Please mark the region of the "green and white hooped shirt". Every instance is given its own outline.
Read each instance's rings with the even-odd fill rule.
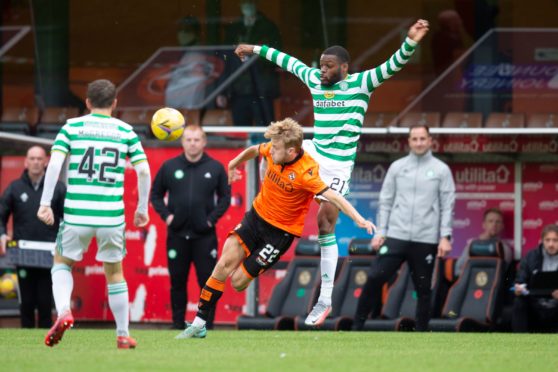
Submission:
[[[361,132],[363,121],[371,95],[375,89],[401,69],[409,60],[415,50],[417,43],[411,39],[407,37],[400,47],[386,62],[375,68],[358,73],[350,74],[343,80],[329,87],[322,86],[320,80],[320,69],[309,67],[299,60],[273,48],[264,45],[254,47],[254,53],[263,57],[295,75],[309,88],[313,98],[314,120],[314,136],[313,141],[318,152],[325,157],[344,164],[340,164],[341,167],[346,166],[352,167],[356,156],[357,145]]]
[[[64,207],[64,223],[71,225],[102,227],[110,227],[122,225],[124,221],[124,205],[123,201],[124,183],[124,174],[127,156],[133,165],[147,160],[141,142],[131,126],[118,119],[98,114],[91,114],[85,116],[69,119],[59,132],[52,147],[52,151],[60,151],[69,157],[67,190]]]

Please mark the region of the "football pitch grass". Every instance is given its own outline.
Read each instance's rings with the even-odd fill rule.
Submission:
[[[11,371],[40,370],[61,371],[65,370],[80,371],[89,370],[119,372],[124,370],[137,371],[195,370],[204,371],[447,371],[489,370],[494,371],[558,371],[558,339],[556,335],[476,334],[434,333],[332,332],[252,331],[219,330],[209,331],[206,339],[175,340],[176,331],[158,330],[133,330],[132,335],[139,341],[136,350],[117,350],[114,330],[72,329],[66,332],[61,343],[52,348],[46,347],[43,342],[45,332],[41,330],[0,329],[0,354],[2,358],[2,370]]]

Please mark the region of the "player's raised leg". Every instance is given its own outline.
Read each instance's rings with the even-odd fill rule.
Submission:
[[[246,254],[237,237],[233,234],[228,237],[224,245],[222,255],[218,261],[210,277],[201,291],[198,306],[198,311],[192,324],[186,323],[186,329],[174,338],[176,339],[197,338],[205,338],[207,332],[205,326],[209,315],[224,291],[226,278],[237,269],[246,256]]]
[[[305,324],[311,326],[319,326],[323,323],[331,311],[332,294],[338,258],[338,249],[335,231],[335,227],[339,214],[339,210],[332,204],[326,201],[322,201],[318,213],[319,243],[321,251],[321,286],[319,299],[310,313],[305,320]]]

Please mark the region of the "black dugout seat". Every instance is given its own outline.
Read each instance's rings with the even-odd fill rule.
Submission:
[[[340,270],[334,285],[332,296],[332,311],[329,316],[325,321],[318,329],[325,330],[349,330],[352,325],[355,312],[362,289],[367,279],[372,261],[376,258],[375,253],[371,248],[370,243],[370,239],[353,239],[349,244],[349,256],[342,261]],[[295,326],[297,330],[304,330],[315,329],[304,324],[305,317],[299,316],[295,318]]]
[[[454,331],[463,332],[486,331],[493,329],[498,309],[498,302],[502,293],[505,268],[502,245],[496,240],[478,240],[471,243],[469,252],[470,258],[465,264],[462,274],[456,282],[450,289],[440,319],[431,319],[430,324],[431,331]]]
[[[417,297],[411,273],[408,265],[405,261],[401,266],[394,282],[389,287],[386,300],[381,311],[380,318],[376,319],[369,319],[365,321],[363,330],[371,331],[412,331],[415,327],[415,317],[416,313]],[[440,274],[441,260],[436,260],[432,277],[432,290],[431,301],[432,305],[431,312],[435,312],[434,306],[437,302],[438,284],[440,280]]]

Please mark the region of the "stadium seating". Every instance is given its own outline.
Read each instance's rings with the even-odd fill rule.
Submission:
[[[223,109],[208,109],[203,116],[201,124],[204,126],[230,126],[234,125],[231,111]]]
[[[441,127],[452,128],[478,128],[482,127],[482,113],[466,112],[448,112],[445,116]]]
[[[322,326],[319,327],[320,330],[349,330],[352,325],[354,316],[362,288],[366,281],[372,261],[376,258],[375,253],[371,248],[370,243],[370,239],[353,239],[349,245],[349,256],[342,261],[341,267],[339,273],[336,278],[332,296],[332,311]],[[305,317],[298,315],[295,319],[295,329],[302,330],[314,329],[314,327],[309,327],[304,324]]]
[[[427,125],[432,128],[433,127],[439,127],[441,120],[441,114],[438,112],[411,112],[404,115],[401,119],[399,125],[401,127],[409,127],[413,125]]]
[[[200,110],[196,110],[180,109],[179,111],[182,113],[185,119],[187,125],[201,125],[201,112]]]
[[[525,115],[518,113],[491,113],[487,118],[485,124],[485,128],[520,128],[524,127],[525,123]]]
[[[151,132],[150,125],[151,119],[156,110],[150,109],[149,110],[143,109],[129,109],[115,112],[114,116],[129,124],[133,127],[134,131],[140,139],[149,139],[154,137]]]
[[[39,110],[35,107],[8,107],[3,110],[0,120],[0,131],[8,132],[10,133],[26,135],[33,134],[39,115]]]
[[[373,128],[376,127],[380,127],[397,126],[394,120],[396,117],[396,113],[385,113],[367,112],[364,117],[363,123],[363,127],[369,127]]]
[[[541,113],[537,114],[533,114],[529,115],[527,122],[527,127],[532,128],[554,128],[558,127],[558,114],[554,113]]]
[[[288,265],[286,274],[282,281],[275,286],[268,304],[265,316],[258,316],[254,317],[242,315],[237,318],[237,328],[241,330],[253,329],[260,330],[266,329],[283,330],[294,330],[295,316],[306,316],[311,309],[316,299],[320,283],[320,249],[317,241],[305,239],[300,239],[295,250],[295,256]]]
[[[75,107],[49,107],[45,108],[37,125],[36,134],[40,137],[51,138],[55,138],[59,131],[65,123],[67,119],[79,116],[79,110]]]
[[[459,331],[463,332],[478,331],[487,331],[493,329],[498,309],[497,305],[503,290],[503,279],[505,268],[502,247],[492,241],[484,241],[484,243],[471,244],[469,253],[470,257],[466,263],[462,273],[458,280],[450,289],[440,318],[431,320],[429,325],[432,331]]]

